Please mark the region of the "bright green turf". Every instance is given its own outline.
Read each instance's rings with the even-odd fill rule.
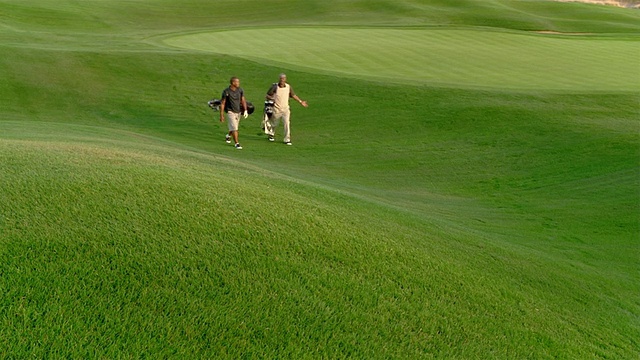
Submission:
[[[631,59],[640,57],[640,42],[605,38],[577,39],[552,35],[524,35],[520,33],[490,32],[483,30],[454,30],[404,29],[287,28],[252,29],[184,35],[167,39],[165,43],[174,46],[237,56],[264,63],[365,78],[381,79],[401,83],[508,89],[541,89],[567,91],[640,91],[640,78],[632,75],[638,70]]]
[[[617,70],[594,61],[599,50],[616,48],[612,63],[637,50],[639,12],[606,7],[536,1],[336,1],[246,0],[212,5],[201,0],[99,1],[0,0],[0,298],[0,357],[15,358],[515,358],[635,358],[640,344],[639,255],[640,164],[638,92],[632,68],[623,80]],[[373,79],[370,73],[337,76],[340,59],[327,55],[326,68],[263,59],[268,49],[256,42],[253,54],[241,45],[220,53],[168,46],[162,40],[281,31],[286,24],[292,32],[417,34],[422,52],[434,33],[450,37],[467,51],[476,47],[459,34],[509,49],[526,44],[544,49],[576,51],[578,68],[567,71],[574,83],[554,79],[544,67],[529,82],[505,75],[490,59],[481,64],[461,63],[451,69],[490,68],[506,85],[465,82],[448,73],[435,88],[424,78],[398,83],[395,75]],[[310,102],[310,108],[293,107],[293,147],[266,142],[255,115],[241,123],[241,140],[246,149],[237,152],[222,141],[225,130],[204,103],[221,92],[232,75],[240,76],[248,98],[259,105],[268,86],[285,70],[299,95]],[[582,37],[536,35],[535,30],[598,33]],[[574,77],[593,69],[602,83]],[[293,33],[288,38],[302,57],[304,46]],[[395,74],[411,73],[402,63],[396,63]],[[321,47],[345,41],[334,35],[327,40]],[[371,69],[381,59],[367,56]]]

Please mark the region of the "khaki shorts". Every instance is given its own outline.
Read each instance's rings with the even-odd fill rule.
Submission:
[[[227,117],[227,122],[229,131],[238,131],[239,124],[240,120],[240,113],[235,113],[230,111],[226,113]]]

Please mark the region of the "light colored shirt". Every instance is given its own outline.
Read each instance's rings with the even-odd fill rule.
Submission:
[[[289,98],[296,96],[291,86],[287,82],[284,87],[280,87],[276,82],[271,88],[267,94],[274,97],[274,108],[278,111],[285,111],[289,110]]]

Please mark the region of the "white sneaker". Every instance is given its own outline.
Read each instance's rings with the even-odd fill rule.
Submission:
[[[238,143],[236,143],[235,146],[236,149],[239,150],[243,149],[241,145]]]
[[[230,144],[231,142],[231,138],[229,134],[228,133],[225,137],[225,139],[226,143]]]
[[[289,141],[284,143],[287,145],[290,146],[293,144]]]
[[[274,142],[275,140],[276,139],[272,136],[269,136],[268,139],[270,142]]]

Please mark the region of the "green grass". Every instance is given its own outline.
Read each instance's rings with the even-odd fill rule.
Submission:
[[[0,357],[143,358],[635,358],[640,344],[638,213],[640,206],[638,79],[632,66],[639,30],[637,11],[596,6],[535,1],[244,1],[212,5],[201,1],[131,1],[39,2],[0,1],[0,253]],[[240,77],[248,99],[259,105],[268,87],[283,70],[310,108],[293,107],[293,148],[265,141],[255,115],[241,123],[242,152],[223,143],[224,130],[205,103],[218,95],[233,74]],[[283,43],[287,56],[272,51],[265,38],[282,32],[286,25],[291,33]],[[581,37],[537,35],[536,30],[595,33]],[[220,50],[216,41],[229,37],[242,39],[238,47]],[[554,59],[557,67],[526,67]],[[388,45],[376,52],[372,36]],[[438,45],[437,59],[425,56]],[[416,46],[404,45],[413,34]]]
[[[540,89],[566,91],[640,91],[640,78],[629,75],[635,71],[632,59],[640,56],[640,48],[634,40],[623,41],[615,38],[576,39],[554,35],[525,35],[521,33],[489,32],[485,29],[463,30],[403,29],[297,28],[280,28],[254,29],[192,34],[170,38],[164,41],[168,45],[237,56],[264,63],[331,73],[359,78],[370,78],[400,83],[427,84],[432,86],[481,87],[501,89]],[[226,45],[235,42],[239,44],[230,48]]]

